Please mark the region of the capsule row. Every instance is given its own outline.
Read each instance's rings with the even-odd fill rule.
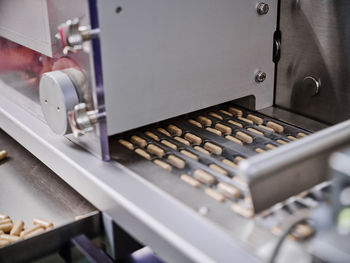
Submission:
[[[2,247],[21,240],[30,238],[34,236],[42,233],[53,228],[53,223],[47,220],[40,218],[33,218],[33,226],[26,228],[23,220],[19,220],[14,223],[8,215],[4,214],[0,214],[0,247]]]

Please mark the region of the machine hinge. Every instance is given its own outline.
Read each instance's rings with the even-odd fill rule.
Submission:
[[[280,31],[276,31],[274,34],[273,41],[273,61],[274,63],[278,63],[280,59],[281,51],[281,33]]]

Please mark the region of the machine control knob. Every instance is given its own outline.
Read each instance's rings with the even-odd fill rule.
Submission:
[[[70,77],[63,71],[54,71],[43,74],[40,81],[39,90],[39,94],[41,106],[44,116],[49,126],[55,134],[64,135],[72,132],[69,124],[68,117],[69,112],[73,110],[75,105],[79,104],[79,99],[78,94],[74,85]]]
[[[321,87],[321,80],[315,77],[311,76],[308,76],[304,78],[302,82],[303,91],[305,94],[309,94],[311,96],[315,96],[319,94]]]

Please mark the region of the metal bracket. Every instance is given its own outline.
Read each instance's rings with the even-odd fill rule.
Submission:
[[[92,39],[98,37],[99,33],[100,33],[100,29],[91,29],[87,26],[80,26],[80,22],[79,18],[74,18],[73,20],[69,20],[59,26],[59,34],[57,34],[57,38],[61,39],[61,41],[63,48],[63,52],[66,56],[69,52],[74,53],[83,50],[83,43]]]

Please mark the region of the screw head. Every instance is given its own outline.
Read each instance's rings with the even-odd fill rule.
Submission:
[[[255,77],[255,81],[258,83],[264,82],[266,78],[266,73],[262,71],[259,71],[256,75]]]
[[[259,15],[266,15],[269,11],[269,5],[263,2],[259,2],[261,3],[258,3],[257,7],[257,11]]]

